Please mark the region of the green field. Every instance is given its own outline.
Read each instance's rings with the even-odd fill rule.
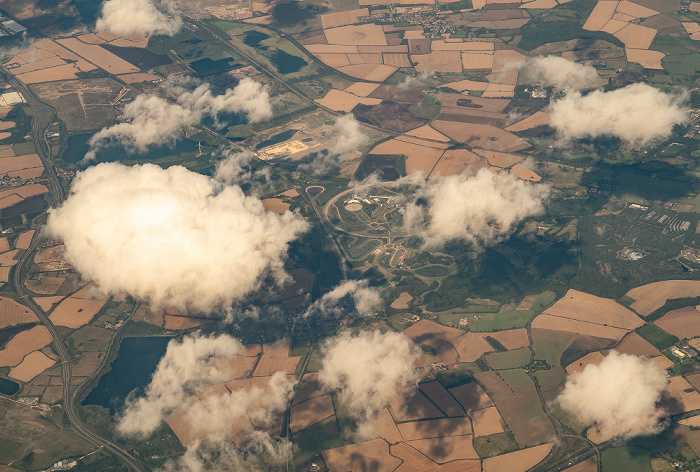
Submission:
[[[617,447],[604,450],[602,454],[602,468],[603,472],[652,472],[651,463],[650,459],[646,450],[640,448],[626,447]]]
[[[486,361],[492,368],[497,370],[504,369],[509,369],[527,366],[530,362],[531,353],[529,347],[505,352],[499,352],[486,355]]]
[[[512,432],[505,432],[487,436],[477,437],[473,439],[473,446],[479,457],[486,458],[518,450],[519,448],[513,437]]]

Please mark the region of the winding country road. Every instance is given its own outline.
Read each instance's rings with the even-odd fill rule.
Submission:
[[[70,356],[65,344],[45,311],[39,307],[29,295],[23,283],[23,271],[36,249],[44,242],[45,237],[37,230],[29,247],[14,267],[12,278],[15,291],[19,299],[36,314],[41,323],[45,325],[52,337],[54,346],[61,359],[61,375],[63,395],[63,409],[72,429],[79,435],[99,448],[103,448],[119,458],[135,472],[146,472],[146,468],[127,452],[108,440],[94,433],[81,422],[75,411],[74,399],[71,393],[71,377]],[[45,137],[45,129],[41,129],[38,117],[39,113],[38,100],[26,86],[12,77],[3,67],[5,79],[20,91],[32,110],[32,135],[36,151],[45,167],[51,187],[51,207],[58,207],[62,202],[64,197],[62,185],[57,176],[50,156],[46,153],[42,144],[45,144],[50,154],[50,146]],[[55,112],[50,121],[55,118]]]

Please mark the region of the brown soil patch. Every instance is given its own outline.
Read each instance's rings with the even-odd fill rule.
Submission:
[[[619,2],[615,1],[602,1],[597,4],[589,16],[582,28],[591,31],[600,31],[613,16]]]
[[[466,123],[451,121],[445,121],[436,119],[432,122],[432,126],[438,130],[456,141],[468,144],[473,147],[510,152],[519,151],[531,147],[528,143],[515,135],[499,128],[489,125]]]
[[[414,298],[410,294],[406,292],[402,292],[398,298],[391,303],[391,308],[398,309],[408,309],[408,303]]]
[[[693,338],[700,336],[700,314],[695,307],[687,307],[668,312],[668,313],[654,323],[665,331],[681,339]]]
[[[491,70],[493,66],[494,59],[494,55],[490,54],[462,52],[461,56],[463,69],[471,71],[476,70]]]
[[[391,415],[388,408],[384,408],[378,413],[376,422],[374,426],[376,433],[390,444],[394,444],[403,440],[398,428]]]
[[[528,337],[526,328],[522,328],[481,334],[484,336],[491,336],[502,344],[506,349],[510,350],[517,349],[529,346],[530,343]]]
[[[419,384],[419,388],[447,417],[458,417],[465,416],[465,412],[461,406],[443,386],[436,380],[433,381],[425,382]]]
[[[501,168],[507,168],[512,166],[524,159],[524,156],[494,151],[483,149],[476,149],[475,152],[480,155],[484,157],[489,161],[490,165]]]
[[[297,385],[295,391],[294,397],[292,401],[292,404],[300,403],[316,397],[330,393],[330,390],[322,386],[318,378],[318,372],[313,373],[306,373]]]
[[[0,266],[5,267],[9,267],[14,266],[17,262],[16,258],[20,250],[16,250],[8,251],[0,254]]]
[[[43,165],[41,160],[37,154],[30,154],[21,156],[0,158],[0,178],[6,175],[11,177],[10,172],[29,169],[41,169],[40,176],[43,171]]]
[[[470,412],[474,410],[479,410],[493,406],[493,403],[489,397],[478,383],[474,382],[471,382],[464,385],[449,389],[449,392],[453,395],[466,411]]]
[[[332,400],[330,395],[323,395],[295,405],[291,407],[290,414],[290,428],[292,433],[296,433],[325,419],[335,414]]]
[[[548,443],[537,446],[506,454],[485,459],[483,462],[483,472],[524,472],[543,460],[548,455],[552,448],[553,443]]]
[[[156,82],[162,80],[162,77],[153,74],[145,73],[135,73],[131,74],[126,74],[116,76],[126,83],[129,84],[148,82]]]
[[[162,311],[155,312],[150,310],[147,305],[143,304],[138,309],[135,313],[132,319],[135,321],[140,321],[148,323],[157,326],[162,327],[164,322],[164,315]]]
[[[415,116],[404,106],[394,102],[388,101],[384,101],[380,104],[375,106],[371,106],[360,104],[353,109],[353,113],[357,116],[365,119],[377,126],[400,133],[404,133],[427,124],[427,120]]]
[[[366,97],[372,93],[376,89],[380,86],[379,84],[356,82],[345,89],[345,91],[353,94],[359,97]]]
[[[340,111],[349,112],[359,104],[372,105],[377,105],[381,103],[381,99],[378,99],[359,97],[351,93],[341,91],[334,89],[332,89],[321,99],[316,100],[320,105],[335,111]]]
[[[626,51],[628,61],[639,63],[643,67],[649,69],[656,69],[663,70],[662,60],[665,56],[665,54],[659,51],[655,51],[640,49],[628,49]]]
[[[185,330],[194,328],[206,325],[214,322],[214,320],[208,319],[198,318],[194,318],[178,316],[168,315],[164,315],[164,328],[172,330]]]
[[[503,423],[501,416],[498,411],[498,410],[495,406],[479,410],[472,411],[471,415],[475,437],[487,436],[493,434],[504,432]]]
[[[451,140],[441,133],[432,128],[428,125],[412,130],[406,133],[407,135],[417,137],[422,139],[438,141],[443,142],[448,142]]]
[[[324,29],[347,25],[351,25],[359,22],[359,16],[369,16],[369,10],[365,8],[364,8],[341,12],[337,12],[320,15],[321,24]]]
[[[596,457],[591,457],[591,458],[564,470],[563,472],[597,472],[598,470]]]
[[[61,296],[55,296],[51,297],[34,297],[34,300],[40,308],[46,312],[49,312],[53,306],[61,301],[65,297]]]
[[[480,459],[473,447],[471,435],[464,435],[460,436],[454,436],[442,438],[436,438],[416,440],[406,443],[416,449],[433,461],[439,463],[443,463],[463,459]]]
[[[591,364],[598,365],[606,357],[600,352],[593,352],[588,354],[566,367],[566,370],[569,375],[583,371],[587,365]]]
[[[364,443],[354,444],[338,448],[322,451],[322,455],[330,472],[364,471],[381,472],[393,472],[401,463],[402,460],[389,454],[389,445],[382,439],[375,439]]]
[[[452,418],[436,419],[403,423],[397,425],[401,434],[406,441],[464,435],[471,435],[471,421],[467,416],[460,418]]]
[[[700,395],[685,378],[678,376],[674,376],[669,379],[669,383],[665,389],[677,402],[669,411],[671,415],[694,410],[700,408]]]
[[[105,304],[105,300],[93,300],[74,298],[70,297],[59,304],[54,310],[49,317],[55,326],[63,326],[71,328],[78,328],[90,322]]]
[[[11,369],[8,375],[10,377],[24,382],[28,382],[56,363],[40,351],[34,351],[27,355],[21,363]]]
[[[395,396],[390,400],[391,412],[397,422],[412,421],[433,418],[438,418],[446,416],[420,391],[415,391],[412,395],[408,396],[399,395]]]
[[[255,369],[254,376],[259,377],[269,376],[278,371],[283,371],[289,374],[294,374],[297,365],[301,357],[288,357],[289,349],[289,344],[288,340],[281,340],[275,343],[263,345],[263,354]]]
[[[519,179],[531,182],[538,182],[542,180],[542,177],[538,174],[522,165],[523,164],[517,163],[510,169],[510,173],[514,175]]]
[[[398,68],[402,68],[411,67],[411,63],[409,59],[407,54],[385,53],[383,55],[383,63],[390,66]]]
[[[546,314],[613,327],[629,330],[634,330],[645,323],[635,314],[626,308],[612,300],[599,297],[571,289],[558,301],[544,312]]]
[[[405,167],[406,165],[406,173],[409,175],[415,172],[421,172],[425,175],[428,175],[439,160],[443,153],[443,150],[432,147],[428,141],[422,141],[428,146],[393,139],[380,144],[371,151],[372,154],[403,154],[406,158]]]
[[[480,169],[489,167],[486,160],[466,149],[453,149],[451,150],[446,150],[438,162],[434,167],[429,177],[434,179],[438,176],[447,176],[459,174],[467,171],[471,174],[476,174]]]
[[[326,37],[328,44],[345,45],[387,45],[386,37],[381,25],[371,24],[365,24],[361,25],[343,26],[334,28],[324,29],[324,33]]]
[[[631,332],[624,337],[622,341],[615,349],[617,352],[638,356],[658,356],[662,353],[643,338],[634,332]]]
[[[626,295],[636,301],[630,307],[642,316],[647,316],[665,304],[667,300],[679,298],[688,298],[700,296],[700,281],[696,280],[668,280],[649,284],[632,289]]]
[[[655,29],[650,28],[635,24],[629,24],[614,34],[615,36],[623,42],[627,48],[642,49],[648,49],[652,43],[657,33]]]
[[[7,342],[4,349],[0,350],[0,366],[16,366],[23,360],[25,356],[31,352],[39,350],[52,343],[52,338],[48,330],[45,326],[41,325],[19,333]]]
[[[0,297],[0,329],[12,326],[38,321],[38,319],[34,313],[27,307],[18,303],[12,299],[4,297]]]
[[[122,74],[139,72],[139,68],[120,58],[98,45],[93,45],[84,43],[77,38],[66,38],[55,41],[68,49],[81,56],[90,62],[113,74]]]
[[[283,214],[288,211],[291,205],[283,200],[278,198],[268,198],[262,200],[263,205],[266,210],[279,214]]]
[[[338,67],[338,70],[348,75],[363,80],[381,82],[385,80],[397,70],[395,67],[383,64],[378,65],[376,64],[355,64],[342,67]]]
[[[447,365],[453,364],[457,362],[457,354],[453,345],[448,341],[463,334],[462,330],[447,327],[428,320],[421,320],[402,332],[405,335],[418,345],[425,344],[431,345],[436,351],[441,361]]]
[[[52,295],[56,293],[66,280],[65,278],[52,276],[45,273],[39,273],[33,279],[25,278],[25,286],[35,293],[45,295]]]

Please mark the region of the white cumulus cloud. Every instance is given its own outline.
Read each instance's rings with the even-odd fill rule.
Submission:
[[[100,15],[96,23],[96,31],[107,31],[124,36],[139,35],[149,36],[156,35],[164,35],[171,36],[177,33],[183,24],[182,19],[173,2],[168,0],[108,0],[103,3]]]
[[[280,282],[286,277],[283,267],[288,244],[307,229],[308,224],[290,211],[282,216],[266,211],[258,197],[246,196],[238,186],[224,186],[212,179],[177,166],[165,169],[149,164],[129,167],[114,163],[103,163],[80,172],[73,181],[71,193],[61,207],[50,210],[46,232],[65,241],[65,257],[84,278],[94,282],[108,294],[127,294],[148,302],[155,307],[171,307],[193,312],[207,313],[226,308],[260,286],[262,279],[269,276]]]
[[[545,86],[553,86],[561,90],[569,88],[576,90],[580,90],[598,86],[607,82],[601,79],[596,70],[592,66],[584,64],[577,63],[558,56],[540,56],[526,59],[521,68],[521,77],[528,82],[533,83],[539,83]]]
[[[414,343],[400,333],[388,332],[383,334],[379,331],[364,331],[354,336],[348,331],[328,340],[321,350],[324,357],[319,379],[323,384],[332,389],[339,389],[338,399],[358,424],[358,429],[355,435],[358,440],[367,439],[377,435],[373,427],[378,412],[388,404],[390,398],[396,395],[408,393],[418,385],[419,377],[415,365],[420,355]]]
[[[550,124],[564,140],[607,136],[615,136],[636,145],[643,145],[651,140],[669,135],[676,124],[683,124],[689,121],[688,110],[684,103],[687,97],[685,94],[667,94],[651,86],[641,83],[636,83],[623,88],[608,92],[596,90],[585,96],[577,92],[569,93],[562,98],[551,103]]]
[[[345,280],[333,289],[314,302],[307,310],[304,316],[309,316],[313,314],[317,314],[323,317],[329,317],[338,316],[348,309],[343,307],[342,302],[347,299],[351,300],[355,311],[362,314],[372,312],[381,302],[381,298],[377,289],[368,286],[368,280]]]
[[[667,383],[667,373],[652,363],[646,363],[639,357],[611,351],[608,356],[597,365],[589,364],[580,372],[569,376],[563,391],[556,400],[563,409],[585,424],[595,423],[602,438],[630,437],[655,433],[659,431],[659,421],[666,414],[658,405],[662,391]]]
[[[202,84],[190,91],[177,87],[178,98],[176,102],[172,103],[165,99],[154,95],[141,94],[136,97],[134,101],[126,105],[122,116],[125,121],[103,129],[91,137],[89,143],[90,149],[83,162],[94,160],[99,149],[118,143],[131,152],[143,152],[153,145],[172,145],[182,137],[186,128],[197,124],[206,116],[216,117],[219,113],[244,113],[250,122],[256,122],[270,118],[272,114],[268,87],[246,77],[237,86],[221,95],[213,95],[208,84]]]

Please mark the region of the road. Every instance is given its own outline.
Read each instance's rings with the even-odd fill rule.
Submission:
[[[35,313],[41,323],[45,325],[52,337],[53,343],[61,361],[61,373],[63,396],[63,408],[66,416],[73,430],[82,437],[99,448],[105,449],[121,459],[128,467],[137,472],[147,472],[145,468],[134,458],[124,450],[111,442],[94,433],[81,422],[75,411],[74,399],[71,394],[71,375],[70,356],[66,346],[45,311],[38,306],[28,294],[23,283],[23,271],[34,252],[45,240],[40,232],[36,232],[32,242],[15,266],[12,275],[15,292],[25,305]],[[47,172],[51,189],[51,207],[56,207],[60,205],[64,198],[62,186],[57,176],[50,155],[45,152],[42,142],[50,154],[50,147],[38,119],[39,113],[39,107],[36,98],[26,86],[15,79],[3,68],[7,80],[22,93],[32,110],[32,135],[36,151],[42,161]],[[55,112],[50,121],[55,118]]]

